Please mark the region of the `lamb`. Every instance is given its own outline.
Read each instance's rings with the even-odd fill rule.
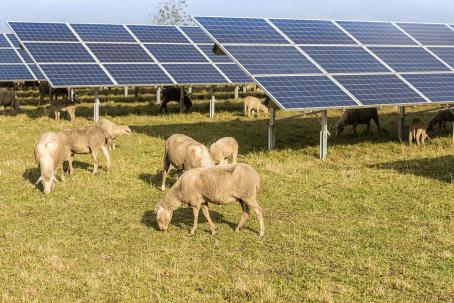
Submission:
[[[165,191],[165,180],[170,171],[171,167],[173,167],[179,171],[187,170],[200,167],[208,167],[214,165],[209,152],[206,146],[183,134],[174,134],[167,139],[165,145],[165,150],[163,163],[162,182],[161,190]]]
[[[108,146],[109,150],[115,150],[115,143],[114,141],[119,137],[123,135],[130,135],[131,131],[131,129],[127,126],[120,126],[106,119],[102,119],[98,122],[98,126],[100,126],[108,136]]]
[[[0,106],[3,104],[5,111],[7,106],[10,106],[12,111],[15,110],[19,110],[20,108],[16,101],[16,97],[14,92],[12,91],[1,89],[0,92]]]
[[[264,222],[262,210],[256,200],[256,195],[260,185],[260,178],[257,172],[252,168],[245,164],[232,164],[205,168],[198,168],[187,171],[183,174],[160,202],[156,204],[155,209],[157,216],[157,223],[160,230],[167,231],[174,210],[183,207],[193,207],[194,223],[190,234],[194,234],[197,228],[198,218],[200,207],[209,224],[212,234],[215,235],[215,226],[210,217],[208,210],[208,202],[224,205],[239,201],[242,207],[243,212],[239,223],[235,231],[237,232],[242,228],[249,216],[250,207],[252,208],[258,217],[260,227],[259,236],[264,237]]]
[[[210,146],[209,151],[212,158],[215,163],[221,165],[228,164],[227,158],[232,157],[232,163],[235,164],[237,163],[238,149],[238,143],[236,139],[232,137],[225,137],[218,140]]]
[[[416,118],[411,121],[409,129],[409,145],[411,145],[414,137],[415,141],[416,140],[418,147],[422,142],[422,145],[425,145],[425,141],[426,139],[430,139],[428,135],[427,134],[423,121],[417,118]]]
[[[449,108],[441,110],[428,122],[427,128],[427,131],[432,131],[435,125],[438,124],[440,130],[443,129],[441,128],[446,129],[446,122],[454,122],[454,112],[452,109]]]
[[[344,131],[345,126],[349,125],[353,125],[353,134],[356,135],[356,129],[358,124],[367,124],[367,128],[366,132],[370,130],[370,120],[374,120],[378,130],[381,131],[380,124],[378,118],[378,112],[376,108],[365,108],[363,109],[350,109],[346,110],[342,116],[336,124],[336,136],[340,135]]]
[[[41,171],[40,176],[36,183],[42,182],[45,195],[49,194],[56,179],[56,171],[61,168],[61,180],[64,181],[64,174],[63,165],[64,161],[68,161],[70,175],[73,171],[72,162],[72,154],[66,133],[62,132],[46,132],[41,135],[34,149],[35,159]]]
[[[61,113],[62,112],[67,112],[69,118],[72,124],[74,124],[76,116],[75,114],[75,110],[76,108],[75,103],[69,100],[64,100],[60,101],[56,100],[55,101],[51,101],[51,105],[43,110],[46,116],[49,112],[54,112],[55,120],[58,124],[60,123]]]
[[[88,126],[77,128],[71,130],[65,131],[68,137],[69,144],[73,154],[86,154],[91,153],[94,161],[94,166],[93,175],[97,174],[98,164],[98,153],[100,149],[104,155],[106,159],[107,172],[109,172],[111,163],[109,152],[107,146],[107,135],[101,127],[94,125],[92,126]]]
[[[268,107],[262,104],[260,100],[255,97],[249,96],[245,98],[244,105],[244,115],[250,117],[251,117],[252,111],[256,112],[258,117],[260,117],[260,111],[263,111],[267,116],[268,112]]]

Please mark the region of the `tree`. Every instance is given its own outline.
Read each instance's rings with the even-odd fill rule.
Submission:
[[[158,8],[157,6],[154,13],[150,18],[153,24],[170,25],[194,25],[189,15],[186,10],[188,5],[187,4],[187,0],[167,0],[159,3]]]

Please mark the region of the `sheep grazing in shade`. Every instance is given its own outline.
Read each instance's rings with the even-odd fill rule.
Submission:
[[[36,186],[40,181],[43,185],[45,195],[50,192],[56,179],[56,171],[61,168],[61,180],[64,180],[63,162],[68,160],[70,173],[71,175],[73,170],[72,165],[72,153],[69,145],[68,138],[65,132],[47,132],[41,135],[34,149],[35,159],[40,169],[41,173],[39,178],[36,183]]]
[[[5,110],[7,106],[10,106],[12,111],[15,110],[19,110],[20,108],[16,101],[16,99],[15,92],[3,89],[0,89],[0,106],[3,105]]]
[[[225,137],[218,140],[210,146],[209,151],[212,158],[215,163],[220,165],[224,164],[228,164],[228,158],[232,156],[232,163],[235,164],[237,163],[238,149],[238,143],[236,139],[232,137]]]
[[[116,146],[115,145],[115,140],[119,137],[123,135],[130,135],[131,131],[131,130],[128,126],[124,125],[117,125],[114,123],[106,119],[102,119],[98,122],[98,126],[100,126],[108,136],[108,146],[109,150],[114,150]]]
[[[260,237],[264,236],[264,223],[262,210],[256,200],[256,195],[260,185],[260,178],[257,172],[252,168],[245,164],[231,164],[204,168],[200,168],[189,170],[183,174],[160,202],[156,204],[155,209],[157,216],[157,222],[159,229],[163,231],[167,230],[172,217],[173,211],[182,207],[192,207],[194,218],[194,224],[190,234],[194,234],[197,228],[198,218],[200,207],[209,224],[213,235],[215,234],[215,226],[210,217],[208,210],[208,202],[216,204],[229,204],[239,201],[242,207],[243,213],[239,223],[236,229],[237,232],[242,228],[249,216],[250,207],[255,212],[258,218],[260,226]]]
[[[163,100],[160,109],[160,113],[164,109],[167,114],[168,111],[167,104],[170,102],[180,102],[181,95],[181,91],[180,88],[170,87],[163,89]],[[183,99],[183,103],[185,107],[185,113],[188,113],[190,109],[192,106],[192,101],[189,95],[185,90],[184,92]]]
[[[358,124],[367,124],[367,128],[366,132],[370,130],[370,121],[373,120],[376,125],[378,130],[381,130],[379,121],[378,116],[378,112],[376,108],[366,108],[362,109],[352,109],[346,110],[342,116],[336,124],[336,136],[340,135],[348,124],[353,126],[353,134],[356,135],[356,129]]]
[[[409,144],[411,145],[414,138],[416,141],[418,146],[420,146],[420,144],[424,145],[426,139],[430,139],[430,138],[427,134],[423,121],[417,118],[415,118],[410,122],[409,133]]]
[[[427,128],[427,131],[432,131],[435,125],[438,124],[440,130],[443,129],[441,128],[446,129],[446,122],[454,122],[454,112],[452,109],[449,108],[441,110],[428,122]]]
[[[94,161],[94,166],[93,175],[97,173],[98,165],[98,152],[101,150],[104,155],[106,159],[107,172],[109,172],[111,163],[109,152],[107,146],[107,135],[101,127],[95,125],[91,126],[88,126],[77,128],[71,130],[65,131],[68,137],[68,141],[73,154],[86,154],[91,153]]]
[[[251,117],[253,111],[255,111],[256,112],[258,117],[260,117],[260,112],[264,112],[267,116],[268,112],[268,107],[262,104],[260,100],[255,97],[249,96],[245,98],[244,103],[244,115],[250,117]]]
[[[75,111],[76,107],[75,103],[69,100],[52,100],[50,105],[46,108],[44,110],[44,115],[48,115],[49,112],[53,112],[55,117],[55,121],[59,124],[61,120],[61,114],[62,112],[66,112],[72,124],[73,123],[74,124],[76,117]]]
[[[161,190],[165,191],[165,180],[172,167],[180,172],[182,171],[200,167],[208,167],[214,165],[209,152],[206,146],[183,134],[174,134],[167,139],[165,145],[165,150],[163,162],[162,183]]]

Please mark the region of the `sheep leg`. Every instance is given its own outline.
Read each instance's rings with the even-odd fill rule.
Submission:
[[[213,236],[216,234],[215,228],[215,224],[213,223],[209,214],[208,208],[209,207],[205,204],[202,205],[202,210],[203,214],[207,220],[210,226],[211,232]]]
[[[235,228],[235,232],[239,232],[241,228],[242,228],[249,217],[250,208],[249,207],[245,202],[241,201],[240,202],[243,211],[242,216],[238,225],[236,229]]]
[[[95,175],[97,173],[98,167],[98,160],[97,151],[96,151],[92,149],[92,154],[94,165],[94,169],[92,174]]]
[[[61,180],[62,182],[65,181],[64,170],[64,168],[63,163],[60,168],[61,170]]]
[[[416,133],[416,138],[417,144],[419,147],[421,143],[422,131],[421,129],[418,129]]]
[[[166,154],[164,157],[163,169],[162,176],[162,183],[161,190],[164,191],[165,191],[165,183],[168,173],[169,175],[170,169],[170,161]]]
[[[194,235],[197,228],[199,212],[200,208],[196,207],[193,207],[193,213],[194,217],[193,228],[191,230],[190,234],[193,235]]]
[[[73,166],[72,164],[74,159],[74,155],[73,154],[69,157],[68,162],[68,164],[69,168],[68,166],[69,174],[72,175],[73,173]]]
[[[265,232],[263,214],[262,209],[258,204],[256,201],[249,200],[248,202],[247,200],[247,204],[253,209],[257,216],[259,221],[260,229],[259,236],[262,237],[264,236],[264,230]]]
[[[235,164],[237,163],[238,151],[239,150],[235,150],[232,156],[232,163]]]
[[[412,143],[413,137],[413,132],[411,129],[409,132],[409,145],[413,144]]]
[[[106,160],[106,164],[107,172],[109,172],[110,171],[111,161],[110,155],[108,150],[106,146],[104,144],[101,148],[101,150]]]

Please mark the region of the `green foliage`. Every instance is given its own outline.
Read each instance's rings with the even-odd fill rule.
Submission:
[[[153,14],[150,19],[153,24],[166,25],[193,25],[190,15],[186,12],[187,8],[187,0],[167,0],[159,3]]]

